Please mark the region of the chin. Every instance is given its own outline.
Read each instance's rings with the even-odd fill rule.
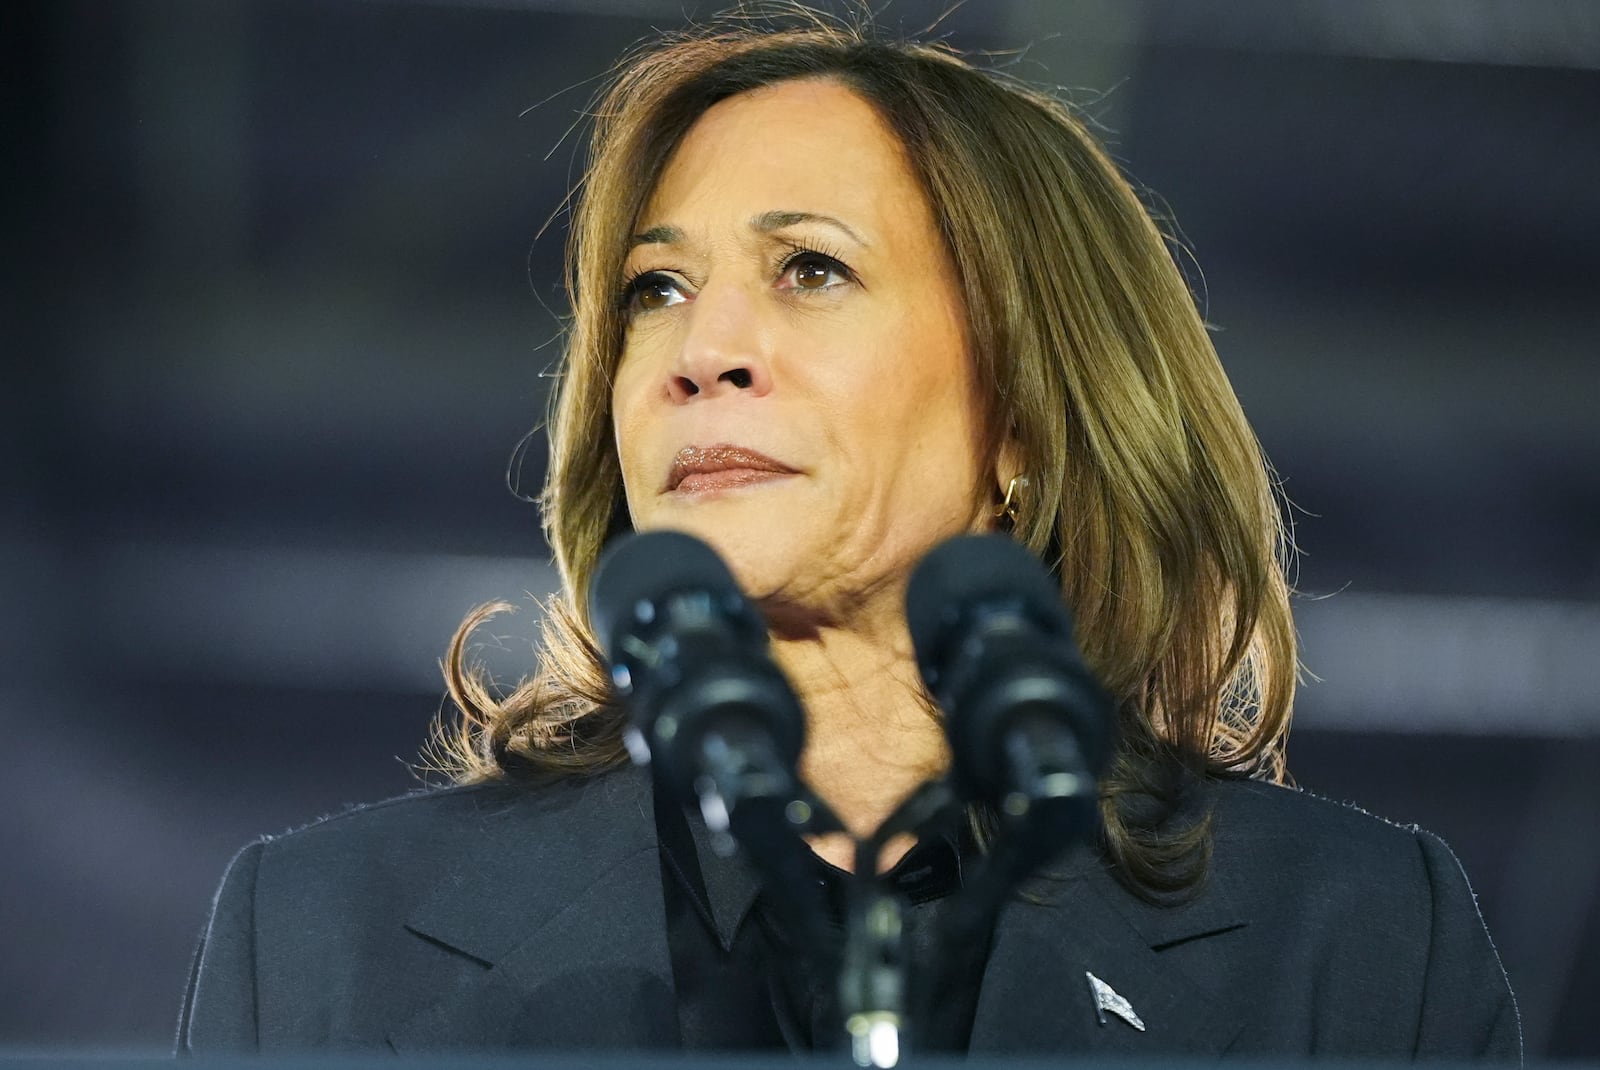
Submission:
[[[721,556],[746,594],[759,601],[782,589],[792,587],[801,559],[808,556],[804,549],[811,541],[803,525],[771,508],[724,508],[729,502],[707,502],[690,509],[675,509],[658,513],[637,527],[641,530],[675,530],[691,535],[707,543]]]

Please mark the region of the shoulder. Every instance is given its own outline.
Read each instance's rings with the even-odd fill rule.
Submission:
[[[648,777],[635,769],[538,784],[502,782],[425,791],[350,809],[247,845],[231,864],[218,893],[191,984],[179,1042],[196,1050],[340,1045],[379,1046],[398,1020],[438,1000],[440,992],[476,985],[484,966],[500,958],[599,889],[621,888],[612,898],[633,905],[646,894],[657,848]]]
[[[1277,961],[1316,971],[1322,1004],[1348,1011],[1381,990],[1398,1005],[1416,1009],[1415,1052],[1466,1056],[1486,1053],[1513,1060],[1521,1054],[1515,1002],[1465,872],[1443,839],[1415,825],[1396,824],[1356,807],[1303,791],[1259,782],[1216,781],[1212,791],[1214,850],[1207,895],[1231,902]]]
[[[1257,781],[1221,780],[1211,782],[1215,874],[1225,883],[1236,876],[1281,892],[1292,885],[1313,887],[1323,901],[1343,895],[1359,897],[1367,908],[1382,901],[1420,911],[1465,902],[1477,920],[1476,898],[1457,858],[1442,838],[1419,825],[1395,823],[1350,803],[1336,801],[1307,791]]]
[[[474,924],[500,924],[508,902],[561,904],[578,894],[584,881],[657,847],[647,774],[623,770],[532,785],[510,781],[423,791],[343,811],[247,845],[230,864],[214,904],[209,940],[220,935],[250,949],[259,971],[315,961],[330,971],[386,959],[397,926],[412,926],[420,917],[442,912],[431,904],[446,903],[476,912]]]
[[[507,781],[422,790],[382,801],[350,807],[278,834],[262,836],[244,847],[229,865],[222,890],[248,891],[258,910],[266,903],[359,903],[367,911],[437,883],[443,876],[504,852],[551,860],[585,851],[585,844],[635,842],[641,849],[654,841],[647,778],[631,768],[537,784]]]
[[[1442,840],[1417,826],[1395,823],[1350,803],[1336,801],[1304,790],[1259,781],[1211,780],[1209,787],[1217,849],[1230,856],[1238,852],[1269,853],[1286,863],[1328,868],[1343,868],[1358,860],[1368,865],[1386,862],[1405,866],[1415,864],[1422,841],[1443,848]]]
[[[1439,837],[1417,826],[1394,823],[1357,807],[1300,790],[1256,781],[1220,780],[1211,783],[1213,854],[1210,880],[1227,896],[1254,904],[1253,912],[1305,921],[1318,917],[1344,922],[1347,914],[1360,914],[1362,926],[1387,928],[1414,941],[1427,936],[1432,902],[1441,886],[1466,885],[1454,855]]]
[[[359,855],[369,862],[385,858],[397,863],[423,856],[438,859],[463,840],[477,840],[538,827],[541,832],[579,837],[639,806],[648,782],[629,768],[590,776],[578,776],[533,784],[509,780],[420,790],[377,802],[351,806],[280,833],[260,837],[255,843],[264,858],[330,861]]]

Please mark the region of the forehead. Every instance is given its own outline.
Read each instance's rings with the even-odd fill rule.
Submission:
[[[745,218],[775,208],[833,214],[885,235],[930,223],[926,197],[901,143],[872,104],[841,83],[826,79],[792,80],[746,92],[715,104],[689,130],[666,166],[639,222],[646,225]]]

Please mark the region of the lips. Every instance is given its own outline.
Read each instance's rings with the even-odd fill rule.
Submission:
[[[667,492],[693,492],[727,488],[766,480],[778,476],[797,474],[797,470],[755,450],[727,443],[708,446],[688,446],[676,453],[670,468],[665,488]]]

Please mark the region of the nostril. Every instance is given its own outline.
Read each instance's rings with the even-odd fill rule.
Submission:
[[[718,379],[727,381],[737,389],[748,389],[752,383],[752,376],[748,369],[742,368],[736,368],[723,373]]]
[[[690,378],[679,376],[676,380],[677,385],[681,392],[686,396],[692,396],[699,393],[699,388]]]

